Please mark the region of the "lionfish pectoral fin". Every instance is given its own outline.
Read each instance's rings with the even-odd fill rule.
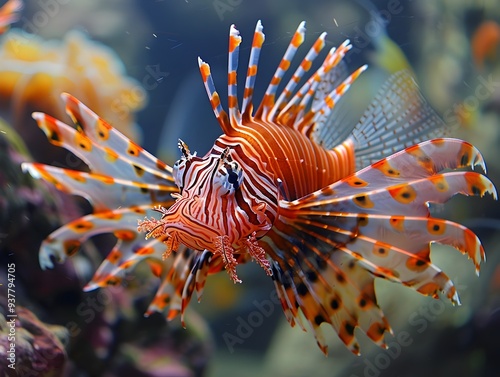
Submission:
[[[280,261],[276,260],[272,260],[273,275],[272,276],[280,302],[286,318],[293,328],[297,324],[302,331],[306,332],[307,328],[304,323],[302,316],[300,314],[300,309],[296,303],[294,291],[288,288],[292,286],[290,272],[282,269],[282,266],[287,266]]]
[[[171,193],[177,190],[170,186],[144,183],[115,178],[110,176],[67,169],[36,163],[23,163],[22,167],[24,171],[29,173],[32,177],[43,180],[53,185],[59,190],[67,193],[81,196],[89,201],[97,212],[107,211],[114,208],[127,207],[130,205],[140,206],[151,202],[152,196],[168,207],[172,202]]]
[[[194,276],[194,281],[195,283],[194,288],[197,294],[197,299],[200,303],[203,293],[206,282],[207,277],[209,273],[212,261],[213,254],[207,250],[204,250],[199,256],[197,260],[195,265],[191,271],[191,275]]]
[[[471,258],[477,272],[485,254],[479,239],[472,231],[455,222],[432,217],[427,206],[429,202],[444,203],[457,193],[480,196],[490,193],[496,199],[496,189],[488,178],[476,172],[456,170],[484,164],[481,154],[468,143],[454,139],[436,139],[407,148],[329,186],[294,201],[280,201],[280,214],[273,227],[260,241],[273,263],[274,278],[278,293],[288,319],[292,325],[302,312],[323,350],[321,334],[317,331],[320,324],[326,322],[332,325],[344,343],[356,354],[359,350],[354,334],[355,327],[360,327],[376,344],[384,345],[383,334],[391,329],[377,304],[373,283],[376,276],[413,288],[422,294],[437,298],[440,291],[456,305],[460,302],[456,289],[450,279],[430,259],[431,243],[438,243],[451,246]],[[443,169],[452,170],[441,173]]]
[[[190,249],[180,243],[178,251],[169,258],[163,261],[165,276],[163,276],[163,280],[158,289],[153,300],[146,311],[148,315],[154,312],[159,312],[164,314],[169,321],[181,314],[182,318],[184,311],[191,298],[194,285],[196,281],[190,278],[191,272],[196,264],[197,256],[197,252]],[[164,245],[158,242],[161,246],[164,251]]]
[[[172,320],[179,315],[181,316],[181,324],[185,327],[184,314],[186,309],[192,297],[192,293],[196,291],[199,300],[201,299],[203,290],[208,276],[219,272],[225,269],[226,264],[224,258],[221,254],[215,254],[207,250],[201,252],[190,249],[184,245],[180,244],[178,252],[166,261],[167,264],[164,269],[166,273],[160,286],[155,296],[146,313],[148,315],[154,312],[159,312],[164,314],[168,320]],[[235,259],[236,263],[243,263],[247,261],[242,257],[245,254],[238,254]]]
[[[85,291],[90,291],[99,288],[118,285],[133,271],[138,264],[145,260],[149,261],[151,271],[155,276],[160,278],[163,274],[168,265],[160,264],[162,254],[164,247],[160,240],[156,239],[150,241],[138,247],[136,243],[141,234],[136,233],[134,239],[118,239],[116,244],[94,274],[90,282],[88,282],[84,288]]]
[[[105,286],[118,284],[126,274],[130,271],[142,260],[146,258],[160,259],[163,248],[159,242],[150,242],[137,248],[137,241],[140,237],[135,224],[140,214],[147,214],[150,210],[148,205],[143,207],[125,208],[88,215],[73,221],[58,229],[46,238],[41,247],[39,257],[41,268],[53,268],[53,259],[62,264],[67,258],[73,256],[87,240],[95,235],[109,233],[116,237],[117,242],[85,288],[86,290],[90,290]]]
[[[155,183],[171,187],[173,190],[177,190],[172,174],[172,168],[148,152],[114,128],[107,122],[96,114],[76,98],[64,92],[61,96],[65,104],[66,111],[73,121],[77,129],[47,115],[42,113],[34,113],[33,117],[37,122],[38,126],[43,130],[52,144],[68,149],[87,164],[92,172],[117,178],[151,184]]]
[[[156,158],[114,128],[73,96],[66,93],[61,95],[67,112],[75,124],[76,129],[46,114],[34,112],[33,116],[51,143],[57,146],[66,148],[88,165],[90,172],[85,172],[32,163],[24,163],[22,167],[34,177],[44,180],[62,191],[82,196],[89,200],[93,206],[94,214],[77,219],[53,232],[43,243],[40,252],[40,263],[42,267],[52,267],[52,259],[61,262],[75,253],[85,241],[96,234],[111,233],[117,238],[117,243],[100,266],[92,279],[86,286],[86,290],[116,284],[143,259],[161,261],[161,252],[165,247],[155,239],[144,243],[138,242],[137,221],[142,217],[152,214],[151,206],[160,204],[168,208],[173,201],[169,194],[179,192],[172,175],[172,168]],[[152,269],[157,276],[162,275],[156,263]]]
[[[368,271],[353,257],[318,239],[316,234],[296,227],[293,220],[282,218],[262,240],[268,253],[273,261],[273,277],[281,304],[290,324],[298,323],[302,329],[312,331],[321,350],[326,354],[327,348],[320,326],[325,322],[332,326],[344,344],[355,354],[359,355],[360,351],[354,328],[359,327],[377,344],[384,347],[384,334],[391,331],[387,321],[377,303],[374,288],[374,276]],[[332,243],[341,244],[349,239],[340,234],[335,241],[335,233],[332,233]]]

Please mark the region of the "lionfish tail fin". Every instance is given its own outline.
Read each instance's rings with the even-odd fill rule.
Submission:
[[[359,169],[369,165],[395,152],[428,139],[446,136],[449,132],[444,122],[432,108],[423,97],[413,77],[408,70],[402,70],[392,75],[382,87],[353,130],[350,137],[354,141],[356,153],[356,168]]]

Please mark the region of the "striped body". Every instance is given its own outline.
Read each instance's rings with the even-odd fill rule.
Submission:
[[[284,126],[278,127],[274,124],[255,121],[248,125],[248,138],[223,136],[216,141],[214,149],[221,150],[227,146],[233,149],[237,148],[242,151],[234,153],[245,166],[251,165],[252,160],[251,156],[259,156],[256,176],[262,175],[271,178],[276,188],[278,178],[283,182],[282,195],[288,199],[296,199],[311,193],[353,173],[355,168],[354,148],[351,142],[337,146],[334,150],[326,150],[293,129]],[[277,195],[274,195],[274,202],[277,203]],[[265,178],[254,178],[265,182]],[[249,179],[253,179],[251,174]],[[272,190],[276,194],[276,189]]]
[[[230,30],[228,73],[228,113],[223,109],[207,63],[199,60],[200,70],[210,102],[223,133],[203,158],[191,153],[184,141],[178,141],[182,156],[173,167],[166,165],[126,138],[72,96],[63,95],[68,113],[77,125],[77,130],[40,112],[33,115],[52,143],[69,149],[87,163],[92,172],[86,173],[29,163],[22,166],[33,175],[52,183],[62,190],[88,197],[96,212],[74,221],[51,234],[43,243],[40,255],[41,267],[52,267],[52,257],[60,261],[73,254],[91,235],[112,232],[119,240],[85,289],[116,284],[141,261],[148,260],[154,274],[163,280],[148,311],[164,311],[170,320],[183,313],[195,291],[200,299],[208,276],[226,269],[233,282],[240,282],[235,266],[253,259],[272,277],[288,322],[312,330],[323,353],[327,350],[320,327],[325,322],[331,325],[352,353],[360,353],[353,329],[359,327],[377,344],[384,346],[384,334],[391,329],[377,302],[373,279],[380,277],[410,287],[423,294],[437,297],[440,291],[454,303],[460,302],[452,281],[430,260],[430,244],[434,242],[450,245],[472,259],[477,272],[485,254],[480,242],[472,231],[455,222],[431,217],[429,202],[444,203],[456,194],[473,195],[496,194],[493,184],[482,174],[470,170],[477,165],[486,169],[481,155],[475,147],[462,140],[441,137],[448,131],[438,117],[422,98],[414,81],[405,71],[397,73],[389,79],[355,126],[342,124],[342,96],[367,66],[348,74],[342,59],[351,47],[349,41],[329,51],[320,66],[306,79],[306,74],[325,45],[325,34],[320,35],[286,84],[279,85],[304,37],[304,24],[299,25],[259,107],[253,112],[253,92],[264,35],[259,21],[255,30],[240,111],[236,75],[241,38],[233,25]]]
[[[184,226],[179,225],[178,230],[186,229],[187,234],[181,242],[193,249],[214,251],[211,243],[217,236],[228,235],[232,244],[257,231],[259,238],[270,229],[278,213],[278,203],[280,195],[294,200],[315,191],[353,172],[354,152],[352,147],[341,145],[334,151],[327,151],[302,135],[291,129],[261,122],[250,123],[248,137],[233,137],[225,135],[216,140],[214,147],[204,158],[190,157],[191,163],[181,179],[185,182],[181,191],[181,196],[168,212],[175,215],[164,220],[174,229],[176,221],[189,220]],[[220,157],[228,147],[230,158],[244,168],[244,179],[236,192],[229,195],[229,190],[217,184]],[[264,156],[258,159],[251,156]]]

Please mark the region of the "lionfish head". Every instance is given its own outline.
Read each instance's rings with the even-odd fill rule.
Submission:
[[[234,268],[236,261],[233,255],[247,252],[262,265],[270,273],[269,263],[265,258],[264,250],[257,244],[257,238],[270,229],[272,224],[266,213],[267,204],[244,192],[244,173],[240,163],[231,157],[237,153],[228,146],[219,153],[213,151],[202,158],[190,153],[188,146],[180,139],[178,145],[183,155],[173,166],[173,176],[180,193],[171,194],[177,200],[168,208],[159,206],[154,209],[163,214],[159,220],[153,218],[140,221],[138,230],[147,232],[147,237],[162,238],[168,246],[164,258],[177,249],[180,243],[191,249],[200,251],[207,250],[222,257],[227,269],[234,281],[238,281]],[[246,221],[241,221],[243,217]]]

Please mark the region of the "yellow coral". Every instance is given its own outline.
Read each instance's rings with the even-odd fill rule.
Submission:
[[[76,31],[69,32],[62,41],[47,41],[35,35],[13,29],[4,35],[0,48],[0,105],[4,108],[10,104],[16,128],[24,128],[20,122],[25,121],[25,117],[34,109],[45,112],[57,118],[66,117],[59,97],[60,93],[67,92],[76,96],[89,106],[102,114],[105,119],[122,132],[133,139],[138,139],[138,131],[134,123],[133,113],[141,109],[145,104],[147,95],[140,83],[126,75],[125,68],[118,56],[109,48],[87,38],[83,33]]]

